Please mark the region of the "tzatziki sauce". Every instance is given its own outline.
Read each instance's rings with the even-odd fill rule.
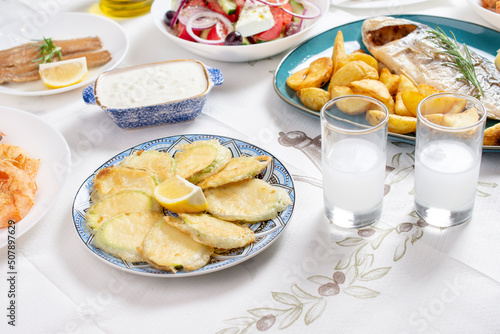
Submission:
[[[148,106],[189,98],[202,94],[208,89],[208,80],[203,65],[195,61],[185,60],[180,61],[170,61],[162,63],[133,67],[126,69],[120,69],[103,74],[98,79],[96,85],[96,97],[101,106],[109,108],[124,108]]]

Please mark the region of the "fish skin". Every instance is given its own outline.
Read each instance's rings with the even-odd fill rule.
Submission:
[[[32,62],[32,60],[39,58],[39,49],[37,44],[41,44],[44,42],[36,41],[32,41],[34,42],[28,43],[5,50],[0,50],[0,66],[5,67],[18,65]],[[79,52],[100,50],[102,47],[102,43],[99,37],[84,37],[82,38],[78,38],[66,40],[54,40],[53,43],[55,47],[61,47],[61,55]]]
[[[16,66],[8,67],[0,67],[0,84],[11,82],[15,83],[19,83],[39,80],[40,78],[38,67],[38,63],[27,63]],[[83,57],[85,57],[87,62],[87,67],[90,68],[104,65],[112,59],[110,52],[106,50],[100,50],[93,52],[83,52],[73,53],[63,56],[61,60],[65,60]],[[54,62],[58,61],[56,58]]]
[[[427,38],[430,27],[424,24],[404,19],[383,16],[366,19],[362,25],[362,37],[364,45],[375,58],[397,74],[404,74],[418,84],[428,84],[441,91],[454,92],[475,96],[478,92],[476,88],[463,78],[462,74],[454,68],[444,64],[448,62],[453,62],[449,56],[438,53],[443,50]],[[500,73],[492,61],[481,56],[469,48],[470,53],[475,65],[476,74],[485,95],[479,99],[485,106],[489,117],[500,121]],[[406,36],[400,31],[412,27],[416,28]],[[391,41],[392,37],[397,38]]]

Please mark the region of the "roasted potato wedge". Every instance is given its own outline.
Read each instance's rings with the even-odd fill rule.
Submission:
[[[367,111],[365,117],[367,121],[370,125],[375,126],[381,123],[385,118],[385,113],[379,110],[377,110],[371,109]]]
[[[301,89],[297,93],[297,95],[303,104],[307,107],[316,111],[320,111],[324,104],[330,100],[330,93],[320,88],[314,87],[310,87]]]
[[[484,134],[483,146],[484,145],[489,146],[500,145],[500,122],[498,123],[485,129]]]
[[[418,91],[408,90],[406,90],[401,92],[401,98],[404,105],[406,109],[411,115],[411,116],[416,117],[417,115],[417,108],[420,102],[425,98],[424,94]],[[437,112],[432,112],[435,113]]]
[[[417,86],[418,91],[422,93],[425,96],[429,96],[440,92],[435,88],[429,85],[425,84],[421,84]]]
[[[354,115],[362,113],[368,110],[368,109],[371,104],[370,102],[357,101],[339,101],[337,105],[341,111],[345,113],[350,115]],[[332,99],[337,97],[357,94],[352,89],[347,86],[330,86],[330,95]]]
[[[478,112],[476,108],[471,108],[461,113],[449,113],[443,114],[443,126],[454,127],[462,127],[471,125],[475,123],[479,120],[479,116]]]
[[[309,68],[305,68],[294,73],[287,78],[286,82],[289,87],[295,91],[298,91],[300,88],[305,79],[306,75],[309,70]]]
[[[357,61],[359,60],[364,62],[368,65],[372,67],[378,72],[380,72],[379,64],[377,60],[372,56],[368,54],[359,52],[354,52],[352,53],[347,55],[347,60],[348,62]]]
[[[332,62],[331,58],[327,57],[323,57],[313,61],[309,66],[309,70],[308,70],[302,83],[299,87],[299,89],[314,87],[318,88],[323,86],[327,83],[331,76],[333,68]]]
[[[421,106],[421,112],[423,115],[432,114],[443,113],[441,114],[450,113],[459,113],[463,111],[466,104],[466,100],[459,98],[447,96],[442,96],[444,97],[439,97],[427,102]]]
[[[408,90],[414,91],[418,91],[418,90],[417,86],[413,83],[413,81],[409,79],[406,75],[400,75],[400,81],[398,89],[398,92],[400,92]]]
[[[330,85],[335,86],[345,86],[349,85],[352,81],[358,81],[364,79],[371,79],[378,80],[379,76],[378,73],[375,69],[364,62],[359,60],[349,62],[336,71],[332,76],[330,81]]]
[[[388,131],[393,133],[404,134],[411,133],[416,131],[417,121],[415,117],[402,116],[394,114],[389,114],[388,127]],[[368,110],[366,116],[367,121],[372,125],[378,125],[385,115],[382,111],[374,110]]]
[[[423,117],[427,119],[429,121],[435,124],[443,126],[443,114],[430,114],[428,115],[424,115]]]
[[[343,66],[348,62],[347,57],[345,50],[343,34],[342,31],[339,30],[335,38],[333,47],[332,58],[331,56],[333,69],[332,70],[332,75],[334,74]]]
[[[394,101],[387,88],[383,83],[377,80],[369,79],[365,79],[357,81],[351,82],[350,86],[354,87],[357,90],[380,101],[385,104],[391,114],[394,113]]]
[[[395,108],[394,113],[398,115],[405,116],[413,116],[413,114],[409,111],[408,110],[405,105],[402,98],[402,92],[397,92],[395,99]]]
[[[380,77],[379,80],[386,85],[391,95],[396,95],[396,94],[398,90],[401,79],[402,78],[398,75],[390,73],[390,72],[387,68],[383,68],[380,73]]]

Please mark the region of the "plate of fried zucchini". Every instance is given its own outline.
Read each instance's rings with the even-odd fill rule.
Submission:
[[[283,164],[268,152],[249,143],[232,138],[205,134],[192,134],[166,137],[139,144],[116,155],[97,168],[82,184],[75,197],[72,210],[75,229],[86,248],[99,259],[118,269],[141,275],[160,277],[175,277],[194,276],[221,270],[243,262],[264,250],[281,234],[290,221],[295,203],[295,192],[292,177]],[[208,205],[200,212],[170,212],[157,201],[154,189],[172,177],[181,178],[202,190]]]

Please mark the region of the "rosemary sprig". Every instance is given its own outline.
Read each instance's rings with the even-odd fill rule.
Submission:
[[[483,97],[484,93],[476,74],[474,63],[468,48],[465,44],[460,45],[457,41],[455,36],[452,31],[450,31],[452,38],[448,37],[444,31],[440,27],[436,26],[436,30],[431,28],[429,32],[431,34],[427,37],[434,40],[436,44],[444,49],[441,53],[449,55],[453,58],[454,62],[449,62],[445,65],[455,68],[463,75],[464,79],[469,81],[478,91],[475,97]]]
[[[35,41],[43,42],[43,44],[31,44],[34,46],[38,46],[39,56],[39,58],[31,61],[33,62],[37,62],[43,64],[47,63],[48,62],[52,62],[52,58],[57,55],[60,61],[62,57],[61,52],[61,47],[56,47],[53,43],[52,39],[43,37],[43,40],[37,40]]]

